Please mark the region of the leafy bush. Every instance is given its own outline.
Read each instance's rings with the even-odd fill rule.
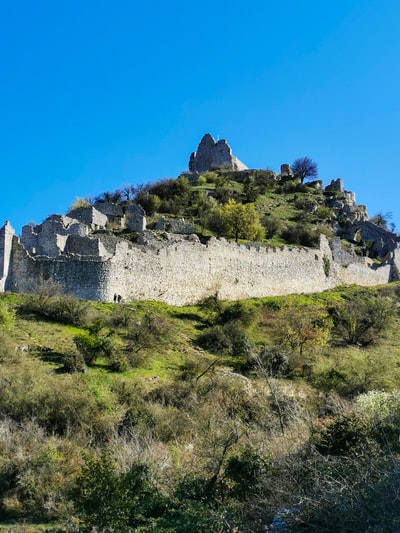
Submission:
[[[32,312],[49,320],[55,321],[76,326],[80,326],[85,323],[87,310],[87,304],[73,296],[57,295],[48,295],[45,293],[38,293],[40,294],[31,295],[28,299],[24,301],[20,307],[21,311],[26,312]]]
[[[287,243],[291,244],[295,244],[310,247],[315,247],[318,245],[320,232],[313,227],[302,224],[297,224],[297,225],[288,227],[282,231],[282,237]]]
[[[247,446],[229,457],[225,465],[223,478],[229,485],[229,491],[231,495],[240,499],[247,498],[258,490],[258,484],[261,478],[266,476],[269,465],[269,461],[266,457],[262,456],[252,448]]]
[[[209,328],[200,336],[199,341],[200,345],[213,352],[228,355],[249,357],[252,350],[252,346],[244,328],[237,320],[226,324],[224,326],[218,325]]]
[[[371,297],[367,295],[359,294],[337,306],[333,311],[336,333],[349,344],[365,346],[376,343],[380,336],[391,324],[395,316],[396,310],[393,300],[388,297]]]
[[[262,219],[262,224],[265,229],[266,233],[266,239],[270,239],[276,235],[280,235],[285,226],[284,222],[280,219],[270,214],[266,214]]]
[[[15,310],[11,307],[5,302],[0,300],[0,328],[4,330],[10,330],[14,326],[15,322],[16,314]]]
[[[146,522],[146,514],[152,511],[151,500],[155,499],[148,481],[148,467],[140,463],[133,465],[126,471],[121,471],[113,459],[108,453],[104,452],[98,458],[89,455],[85,456],[85,464],[79,477],[72,495],[77,515],[81,522],[80,531],[91,532],[93,527],[101,531],[132,531]]]

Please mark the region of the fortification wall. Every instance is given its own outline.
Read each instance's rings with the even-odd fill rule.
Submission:
[[[386,283],[390,278],[390,265],[374,269],[363,263],[351,263],[346,266],[334,262],[327,240],[322,236],[319,249],[291,248],[269,248],[259,245],[238,245],[221,239],[211,238],[208,244],[201,244],[197,236],[184,237],[170,234],[167,240],[159,241],[155,238],[146,245],[133,245],[125,240],[113,240],[115,251],[114,255],[99,256],[79,255],[48,257],[31,256],[18,241],[14,240],[8,289],[18,292],[36,292],[41,283],[50,280],[59,284],[66,293],[71,293],[82,299],[113,301],[114,294],[118,294],[126,301],[137,299],[152,299],[179,306],[196,302],[207,296],[217,293],[221,299],[232,300],[277,295],[318,292],[343,284],[356,284],[370,286]],[[79,240],[86,241],[87,237],[74,236],[77,252],[79,248]]]
[[[98,257],[78,257],[68,258],[62,255],[56,258],[40,257],[31,257],[20,243],[15,240],[12,252],[12,267],[9,278],[9,286],[8,290],[23,293],[32,293],[37,292],[41,285],[47,282],[58,283],[65,293],[74,295],[82,299],[106,301],[111,300],[110,296],[107,290],[111,276],[110,269],[110,263]]]
[[[333,262],[332,254],[327,241],[322,237],[320,249],[290,248],[268,248],[261,246],[238,245],[213,238],[204,246],[193,235],[191,239],[175,239],[158,246],[129,248],[128,243],[122,243],[111,260],[112,266],[112,276],[109,282],[109,294],[121,294],[124,299],[151,299],[160,300],[175,305],[182,305],[192,303],[217,292],[220,298],[230,300],[297,293],[309,293],[322,291],[339,285],[356,283],[362,285],[371,286],[389,282],[390,266],[375,270],[364,264],[357,264],[344,267]]]

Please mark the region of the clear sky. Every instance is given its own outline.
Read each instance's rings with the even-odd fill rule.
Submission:
[[[65,213],[75,197],[91,196],[129,184],[142,183],[165,177],[174,177],[187,168],[189,154],[196,149],[203,134],[209,132],[216,138],[226,138],[236,156],[251,168],[270,168],[279,172],[280,164],[307,155],[319,164],[319,177],[327,184],[332,178],[343,177],[346,189],[356,191],[357,202],[367,205],[369,214],[392,212],[392,220],[400,232],[399,177],[400,149],[400,4],[398,0],[242,0],[193,2],[189,0],[150,1],[124,0],[17,0],[1,2],[0,21],[0,172],[1,184],[0,225],[7,218],[19,233],[22,225],[32,221],[39,224],[51,213]]]

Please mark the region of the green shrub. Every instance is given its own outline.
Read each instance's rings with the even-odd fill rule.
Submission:
[[[269,465],[268,459],[262,456],[252,448],[248,446],[231,455],[227,460],[224,469],[223,478],[229,485],[229,491],[231,495],[240,499],[247,498],[258,490],[258,484],[261,478],[265,477],[267,473]]]
[[[353,296],[334,308],[333,313],[336,332],[346,343],[365,346],[373,344],[377,342],[380,335],[392,324],[396,311],[394,301],[388,297],[372,297],[368,295],[359,294]]]
[[[0,300],[0,328],[6,331],[11,329],[15,323],[16,313],[14,309],[9,306],[6,302]]]
[[[34,313],[49,320],[77,326],[81,326],[85,323],[87,310],[87,304],[73,296],[51,295],[39,292],[39,294],[31,295],[24,301],[20,307],[21,312]]]
[[[77,515],[82,524],[79,531],[91,532],[93,528],[103,531],[135,531],[137,527],[146,524],[146,514],[151,514],[151,501],[156,499],[148,480],[148,466],[138,463],[133,465],[126,471],[122,471],[108,453],[104,452],[98,457],[86,455],[85,464],[80,475],[77,480],[72,496]]]
[[[77,352],[71,350],[64,354],[63,355],[63,367],[65,371],[70,373],[79,372],[83,372],[86,370],[86,366],[84,358],[81,353]]]
[[[198,341],[201,346],[213,352],[228,355],[249,357],[252,350],[252,346],[244,328],[239,322],[235,321],[224,325],[225,326],[217,325],[207,329],[201,334]]]
[[[104,339],[100,337],[93,335],[85,331],[83,331],[73,337],[73,340],[79,352],[82,356],[85,363],[89,365],[94,363],[97,358],[103,354],[103,347]]]

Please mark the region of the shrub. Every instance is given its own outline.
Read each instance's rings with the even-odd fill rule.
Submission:
[[[63,369],[67,372],[71,373],[78,372],[83,372],[86,370],[86,366],[84,358],[81,353],[77,352],[71,350],[63,355]]]
[[[133,465],[126,471],[121,471],[111,456],[104,451],[98,458],[89,455],[85,456],[85,464],[79,477],[72,495],[77,514],[82,522],[82,527],[80,531],[92,531],[93,526],[100,531],[134,531],[136,527],[143,525],[146,521],[145,515],[151,510],[151,504],[152,492],[148,480],[148,467],[140,463]]]
[[[267,474],[269,463],[266,457],[261,456],[260,454],[250,447],[245,447],[236,453],[231,455],[228,459],[225,466],[223,475],[224,481],[228,482],[230,486],[229,491],[231,495],[240,499],[247,498],[258,490],[258,481]]]
[[[228,323],[223,326],[219,325],[214,326],[205,330],[199,338],[200,345],[213,352],[228,355],[249,357],[252,350],[252,346],[244,328],[238,321],[234,321]]]
[[[264,347],[260,352],[257,358],[256,365],[259,369],[260,364],[268,376],[275,377],[283,376],[287,374],[290,370],[289,366],[290,360],[288,355],[286,351],[279,348],[268,348]]]
[[[73,340],[79,352],[82,356],[85,363],[89,365],[95,362],[95,361],[103,352],[103,339],[97,336],[95,336],[85,331],[83,331],[73,337]]]
[[[282,231],[282,237],[287,243],[291,244],[295,244],[310,247],[315,247],[318,245],[320,232],[318,232],[316,228],[302,224],[297,224],[297,225],[288,227]]]
[[[267,239],[270,239],[276,235],[280,234],[285,226],[284,222],[278,218],[270,214],[266,214],[262,220],[262,224],[265,229]]]
[[[9,306],[6,302],[2,301],[0,301],[0,328],[4,330],[9,330],[14,326],[16,314],[14,309]]]
[[[52,292],[47,293],[47,289],[43,292],[41,291],[37,294],[29,296],[23,303],[20,308],[24,312],[32,312],[50,320],[72,325],[79,326],[83,325],[86,319],[87,307],[88,305],[73,296],[57,295],[53,295]],[[60,290],[55,285],[54,291]]]
[[[360,294],[361,295],[355,295],[350,299],[337,306],[333,311],[336,333],[341,336],[346,343],[365,346],[376,343],[380,336],[391,324],[394,318],[396,310],[393,300],[388,297],[372,297]]]
[[[244,302],[238,301],[230,304],[223,310],[218,319],[221,324],[229,322],[235,321],[246,327],[250,326],[255,320],[257,315],[257,310],[255,306],[251,306],[247,305]]]

